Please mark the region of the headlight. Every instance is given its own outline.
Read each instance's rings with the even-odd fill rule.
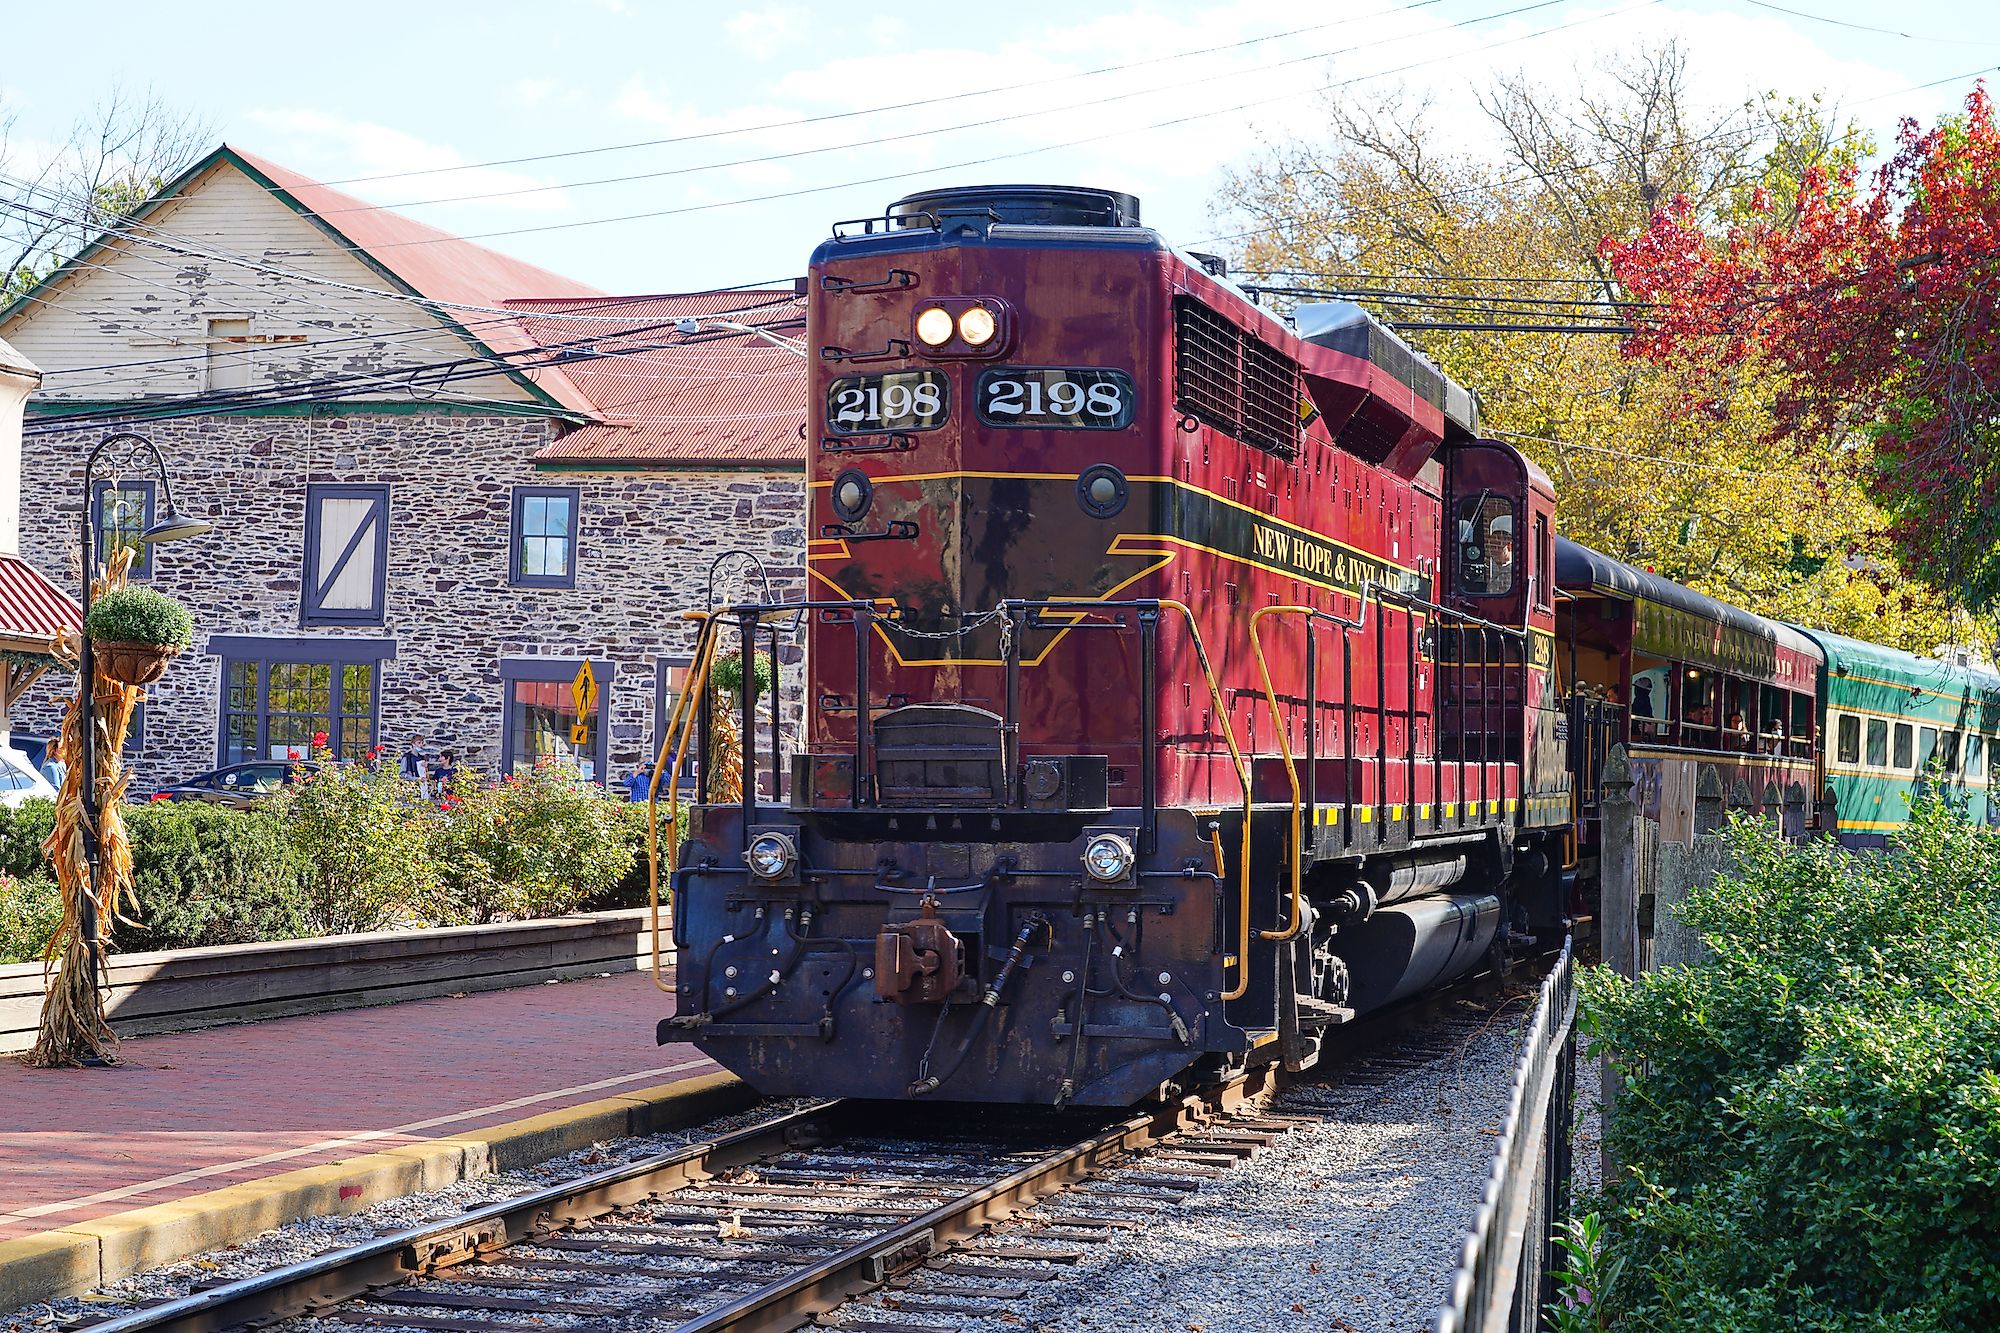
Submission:
[[[954,327],[953,319],[947,311],[938,307],[930,307],[919,314],[915,326],[918,339],[927,346],[939,347],[952,339]]]
[[[957,327],[960,337],[968,344],[976,347],[983,346],[992,340],[997,331],[997,322],[993,313],[984,307],[975,306],[966,310],[959,316]]]
[[[844,523],[857,522],[868,510],[872,496],[872,483],[868,477],[857,469],[847,469],[837,476],[832,489],[831,502],[836,514]]]
[[[781,879],[790,874],[797,861],[796,847],[788,836],[775,832],[764,832],[753,839],[746,854],[746,861],[753,874],[767,880]]]
[[[1093,837],[1086,846],[1083,857],[1086,872],[1091,878],[1100,882],[1111,882],[1124,879],[1131,871],[1136,861],[1131,843],[1121,835],[1105,833]]]

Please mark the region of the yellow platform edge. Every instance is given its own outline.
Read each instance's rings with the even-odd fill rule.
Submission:
[[[353,1214],[390,1199],[436,1190],[459,1181],[526,1167],[604,1140],[683,1127],[747,1109],[759,1099],[734,1075],[717,1072],[596,1100],[525,1119],[280,1174],[0,1242],[0,1314],[76,1294],[209,1250],[247,1241],[267,1231],[305,1218]]]

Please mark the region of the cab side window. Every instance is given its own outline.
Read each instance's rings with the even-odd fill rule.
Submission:
[[[1512,502],[1506,497],[1487,493],[1460,502],[1457,515],[1457,585],[1462,595],[1477,597],[1505,596],[1514,590],[1516,571],[1515,517]]]

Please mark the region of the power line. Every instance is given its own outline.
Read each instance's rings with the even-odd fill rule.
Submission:
[[[818,195],[868,185],[884,184],[1019,159],[1162,129],[1168,129],[1461,58],[1472,52],[1450,52],[1343,80],[1176,117],[1146,125],[1114,130],[1067,141],[1003,152],[947,164],[753,196],[603,217],[471,233],[466,236],[385,243],[372,251],[435,244],[442,240],[480,240],[651,220]],[[1558,32],[1626,15],[1664,0],[1639,0],[1620,9],[1574,19],[1519,36],[1487,44],[1482,51],[1536,39]],[[1454,23],[1460,28],[1550,7],[1564,0],[1538,0],[1534,3]]]
[[[1744,0],[1744,2],[1759,8],[1846,29],[1880,35],[1887,35],[1909,40],[1961,46],[1994,46],[2000,43],[1978,41],[1961,38],[1947,38],[1918,35],[1899,30],[1868,26],[1791,8],[1764,0]]]
[[[1484,193],[1511,185],[1531,183],[1552,176],[1579,175],[1592,168],[1613,164],[1619,160],[1615,155],[1542,171],[1530,171],[1522,175],[1438,193],[1432,197],[1437,202],[1451,201]],[[1991,66],[1889,91],[1859,100],[1851,105],[1860,106],[1917,91],[1922,91],[2000,71],[2000,67]],[[1278,232],[1300,223],[1304,219],[1290,218],[1283,221],[1228,234],[1211,236],[1189,243],[1194,246],[1210,245]],[[1865,134],[1866,130],[1856,129],[1829,141],[1828,147],[1849,143]],[[1690,142],[1697,145],[1724,138],[1724,132],[1719,129]]]
[[[905,111],[1068,82],[1229,51],[1342,26],[1353,22],[1431,7],[1442,0],[1419,0],[1409,4],[1234,42],[1060,75],[897,103],[683,135],[448,166],[336,179],[321,183],[334,186],[501,167],[704,141],[824,124],[898,111]]]
[[[1049,107],[1031,108],[949,125],[930,126],[875,138],[770,153],[764,155],[607,177],[400,202],[386,205],[362,204],[307,215],[331,219],[355,212],[386,211],[523,196],[548,192],[665,179],[865,149],[1084,110],[1208,84],[1267,74],[1273,71],[1422,37],[1424,33],[1408,32],[1240,69],[1226,70],[1195,78]],[[1353,16],[1325,26],[1329,27],[1429,7],[1443,0],[1421,0],[1414,4]],[[1561,0],[1547,0],[1510,13],[1551,6]]]

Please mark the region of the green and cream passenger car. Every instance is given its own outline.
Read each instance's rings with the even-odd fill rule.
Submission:
[[[1975,822],[2000,822],[1990,792],[1996,745],[2000,745],[2000,675],[1801,627],[1824,651],[1820,693],[1825,783],[1834,793],[1841,841],[1852,846],[1875,847],[1907,821],[1909,796],[1933,771]]]

